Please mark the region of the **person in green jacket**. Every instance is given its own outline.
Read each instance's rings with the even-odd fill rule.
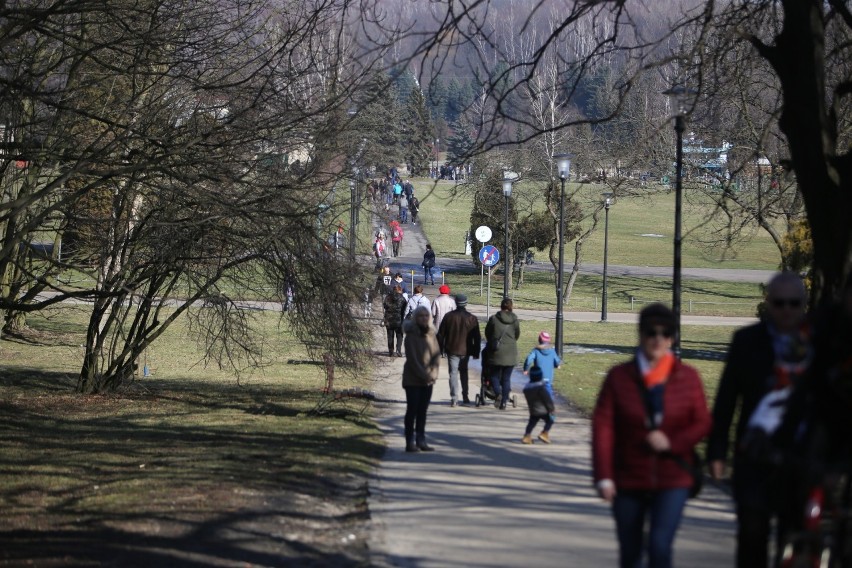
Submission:
[[[495,407],[505,409],[511,390],[511,375],[518,358],[517,340],[520,335],[520,326],[518,318],[513,312],[513,301],[509,298],[504,298],[501,303],[501,310],[488,320],[485,330],[492,384],[495,394]]]

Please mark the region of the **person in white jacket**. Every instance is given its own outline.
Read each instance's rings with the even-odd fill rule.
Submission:
[[[439,294],[432,303],[431,310],[433,320],[433,324],[436,330],[440,329],[440,325],[445,315],[450,312],[456,309],[456,303],[454,299],[450,294],[450,287],[445,284],[439,287]]]

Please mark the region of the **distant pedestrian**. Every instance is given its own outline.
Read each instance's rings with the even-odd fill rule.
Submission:
[[[401,274],[402,273],[397,272],[394,276],[394,286],[399,286],[401,290],[403,296],[407,303],[409,296],[407,286]]]
[[[407,197],[403,193],[399,198],[399,218],[401,223],[406,224],[408,221],[408,208],[409,202]]]
[[[400,251],[401,243],[404,237],[404,232],[399,222],[395,220],[390,223],[390,225],[392,248],[392,252],[394,257],[398,257]]]
[[[393,289],[393,279],[390,273],[390,267],[383,267],[372,290],[371,298],[377,297],[383,300]]]
[[[399,286],[395,286],[392,292],[383,299],[384,318],[383,322],[387,332],[388,355],[392,358],[395,354],[398,358],[402,356],[401,352],[403,335],[403,315],[407,305],[405,300],[402,295],[402,291]],[[394,349],[394,337],[396,340]]]
[[[426,250],[423,257],[422,266],[424,269],[424,284],[429,284],[434,285],[434,279],[433,270],[435,265],[436,257],[431,245],[427,243],[426,246]]]
[[[446,314],[441,322],[438,332],[438,336],[442,352],[446,354],[448,360],[451,406],[457,406],[461,394],[463,404],[469,404],[469,382],[468,365],[470,357],[478,359],[480,355],[481,343],[481,336],[477,317],[467,311],[467,296],[459,293],[455,298],[456,309]]]
[[[553,347],[550,343],[551,338],[549,333],[543,331],[539,334],[538,341],[538,346],[532,350],[525,360],[524,365],[524,375],[532,375],[532,369],[539,368],[542,373],[542,381],[546,387],[551,396],[553,395],[552,383],[555,373],[555,369],[561,365],[561,360]]]
[[[383,265],[386,252],[384,238],[384,233],[380,232],[377,236],[373,244],[373,254],[376,260],[376,270],[381,269]]]
[[[711,422],[700,377],[695,369],[680,362],[671,351],[676,320],[672,310],[661,304],[651,304],[641,311],[639,317],[639,347],[633,360],[613,367],[603,383],[592,417],[592,445],[594,481],[601,497],[611,504],[619,543],[620,567],[635,568],[643,565],[643,550],[647,547],[649,568],[670,568],[673,563],[673,543],[693,481],[693,448],[710,432]],[[651,520],[647,538],[644,529],[646,516]]]
[[[332,249],[337,250],[344,249],[346,245],[345,240],[344,228],[342,225],[338,225],[337,229],[331,236],[328,241],[328,243]]]
[[[432,303],[433,324],[436,330],[440,329],[441,324],[446,314],[456,309],[456,302],[450,295],[451,290],[449,286],[445,284],[439,287],[439,294]]]
[[[405,346],[406,360],[404,365],[402,383],[406,393],[406,412],[404,420],[404,432],[406,443],[406,452],[430,451],[434,449],[426,443],[426,419],[434,385],[439,374],[440,350],[434,329],[431,324],[431,315],[428,309],[421,307],[415,311],[413,319],[405,322]]]
[[[424,307],[429,310],[431,316],[431,302],[423,293],[423,287],[420,285],[416,285],[413,290],[414,292],[408,300],[405,315],[405,319],[412,317],[417,308]]]
[[[517,340],[520,336],[520,326],[518,318],[513,312],[513,301],[509,298],[504,298],[501,303],[501,310],[490,318],[486,324],[485,333],[489,353],[488,353],[492,384],[495,394],[495,406],[505,411],[511,390],[511,375],[518,359]]]
[[[414,196],[412,196],[409,201],[409,208],[411,215],[412,224],[416,225],[420,207],[420,203],[418,199]]]
[[[555,421],[555,406],[552,394],[548,390],[543,381],[543,376],[540,368],[536,367],[529,372],[530,382],[524,387],[523,392],[526,399],[530,417],[522,440],[523,444],[533,444],[532,431],[540,420],[544,420],[544,428],[538,437],[543,443],[551,444],[549,433]]]

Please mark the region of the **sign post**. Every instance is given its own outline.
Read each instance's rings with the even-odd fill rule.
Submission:
[[[474,234],[478,242],[483,243],[483,244],[487,242],[491,239],[492,235],[492,230],[488,227],[483,225],[477,228]],[[483,294],[484,266],[481,262],[480,296],[484,295]],[[489,276],[490,278],[490,271]]]
[[[492,245],[486,245],[479,251],[479,259],[483,267],[488,266],[488,287],[486,307],[487,308],[486,317],[490,319],[490,300],[491,278],[492,267],[497,264],[500,258],[500,254],[498,249]]]

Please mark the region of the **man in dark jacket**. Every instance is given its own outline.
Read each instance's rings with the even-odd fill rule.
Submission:
[[[389,267],[384,267],[377,278],[374,286],[371,292],[371,299],[375,297],[381,298],[382,300],[393,291],[393,277],[391,276]]]
[[[733,495],[736,505],[738,522],[737,545],[737,567],[762,568],[768,565],[767,543],[769,538],[771,517],[782,512],[775,507],[776,497],[772,492],[778,487],[772,482],[777,478],[778,468],[751,455],[743,444],[749,421],[762,398],[771,392],[784,387],[782,376],[775,371],[776,363],[784,358],[786,351],[796,340],[804,320],[806,291],[800,278],[792,273],[786,272],[774,276],[767,288],[767,319],[736,332],[729,349],[726,365],[719,384],[713,411],[713,428],[708,441],[707,456],[712,476],[716,479],[722,478],[728,454],[729,432],[738,403],[740,408],[736,431],[733,464]],[[779,552],[786,519],[783,514],[779,516],[778,538]]]
[[[403,331],[402,327],[403,321],[403,315],[408,303],[403,296],[401,287],[397,285],[394,287],[392,292],[386,296],[383,302],[384,314],[384,324],[387,330],[388,352],[390,357],[396,356],[402,358],[402,351]],[[396,349],[394,352],[394,337],[396,337]]]
[[[491,369],[491,379],[496,396],[494,405],[501,409],[505,409],[511,390],[511,377],[512,371],[518,360],[517,340],[520,335],[520,327],[518,318],[513,312],[513,301],[509,298],[504,298],[501,303],[501,311],[491,317],[486,325],[485,334],[490,351],[488,364]]]
[[[446,353],[449,366],[451,406],[456,406],[458,402],[459,386],[459,379],[461,379],[461,392],[464,404],[469,404],[469,385],[468,364],[470,357],[479,358],[481,341],[478,319],[466,310],[467,298],[465,294],[459,294],[455,297],[456,309],[446,314],[441,322],[437,337],[443,353]]]

